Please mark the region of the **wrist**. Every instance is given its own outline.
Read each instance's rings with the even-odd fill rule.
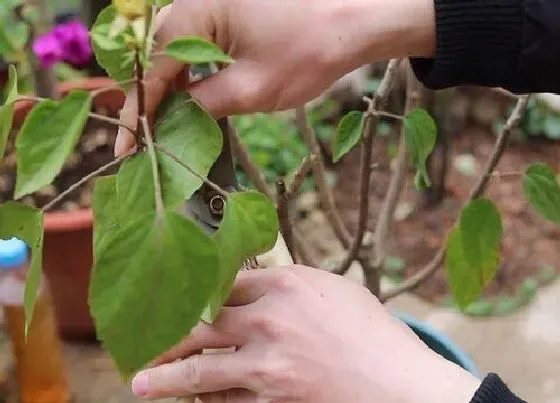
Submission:
[[[435,12],[433,0],[330,0],[323,3],[322,14],[323,21],[322,26],[326,25],[323,35],[325,40],[324,47],[330,63],[341,65],[346,71],[350,71],[362,65],[380,60],[402,57],[431,57],[435,52]]]

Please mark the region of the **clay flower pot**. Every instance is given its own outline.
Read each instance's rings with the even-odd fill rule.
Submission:
[[[45,233],[43,255],[43,271],[51,293],[59,330],[62,337],[66,339],[90,339],[95,337],[95,331],[94,324],[89,312],[88,297],[90,275],[93,262],[93,213],[91,208],[68,212],[50,212],[45,215]],[[75,88],[90,91],[112,85],[112,81],[107,78],[87,78],[79,80],[60,83],[58,87],[59,94],[64,95]],[[124,102],[124,94],[119,88],[97,95],[93,104],[116,114],[121,109]],[[33,106],[32,102],[18,102],[15,107],[14,116],[14,127],[18,129]]]

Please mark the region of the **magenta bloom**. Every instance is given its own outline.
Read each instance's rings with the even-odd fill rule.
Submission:
[[[62,50],[62,59],[72,65],[76,67],[82,66],[88,63],[91,59],[93,53],[87,28],[83,23],[78,20],[74,20],[67,23],[61,24],[55,27],[53,33],[59,43]]]
[[[50,32],[37,38],[33,44],[33,51],[39,60],[42,67],[45,68],[50,68],[53,64],[58,62],[62,60],[63,52],[59,42],[53,33]]]

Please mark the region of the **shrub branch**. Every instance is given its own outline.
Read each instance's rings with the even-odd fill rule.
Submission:
[[[383,78],[378,92],[373,99],[368,102],[368,107],[365,113],[365,120],[362,131],[360,179],[358,230],[341,265],[334,272],[338,274],[345,274],[351,266],[352,262],[358,258],[363,241],[368,222],[369,210],[370,183],[373,170],[372,157],[373,142],[376,131],[376,127],[379,114],[378,109],[385,107],[392,89],[397,79],[399,70],[400,62],[399,58],[390,61]],[[370,267],[363,267],[364,271],[373,269]]]
[[[482,174],[470,193],[465,205],[482,196],[487,187],[492,175],[502,156],[506,148],[512,129],[518,124],[527,108],[530,96],[523,96],[519,98],[516,106],[499,135],[487,164]],[[381,302],[384,302],[403,293],[414,289],[432,276],[437,270],[443,262],[445,254],[445,243],[428,264],[413,276],[409,278],[380,297]]]

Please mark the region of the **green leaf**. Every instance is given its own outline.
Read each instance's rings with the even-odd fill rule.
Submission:
[[[431,184],[426,167],[426,163],[427,159],[432,152],[436,144],[437,132],[436,124],[428,112],[422,109],[416,108],[409,112],[404,119],[405,137],[413,162],[417,169],[422,175],[427,186],[431,186]]]
[[[545,218],[556,223],[560,223],[560,186],[556,180],[555,173],[548,165],[539,163],[531,166],[527,169],[522,180],[524,193],[535,210]]]
[[[0,106],[0,164],[4,154],[7,142],[11,129],[13,121],[13,104],[17,98],[17,73],[16,69],[13,65],[9,65],[9,78],[5,89],[5,93],[4,97],[5,101],[4,105]]]
[[[419,171],[417,171],[415,175],[414,182],[415,186],[418,191],[424,191],[428,189],[430,187],[426,184],[424,175]]]
[[[218,287],[219,271],[219,258],[215,241],[194,224],[178,214],[167,211],[161,216],[147,215],[114,231],[108,232],[98,245],[90,292],[90,304],[99,337],[114,359],[118,368],[124,375],[129,376],[159,355],[183,339],[199,321],[204,308]]]
[[[42,212],[33,208],[14,202],[8,202],[0,206],[0,238],[5,239],[16,237],[25,242],[31,249],[31,260],[26,279],[26,283],[24,303],[26,323],[25,334],[32,319],[38,289],[41,277],[43,238],[43,216]]]
[[[87,121],[92,102],[90,94],[84,91],[73,91],[65,98],[59,102],[48,100],[43,101],[34,107],[27,117],[16,141],[17,159],[17,177],[15,195],[17,199],[34,192],[51,183],[61,170],[67,157],[71,154],[82,132]]]
[[[118,216],[120,222],[124,223],[143,215],[154,212],[155,208],[154,186],[152,169],[150,157],[147,152],[139,152],[139,153],[125,161],[119,170],[116,181],[117,183]]]
[[[94,186],[92,203],[94,214],[94,251],[96,251],[99,243],[103,236],[109,231],[117,229],[118,225],[117,183],[117,177],[113,175],[97,178]]]
[[[463,209],[460,219],[460,227],[464,253],[466,258],[471,266],[476,267],[481,266],[499,247],[503,231],[501,219],[499,211],[492,201],[483,199],[479,199],[471,202]]]
[[[94,52],[99,65],[105,69],[110,77],[117,81],[123,81],[132,78],[134,74],[134,63],[129,59],[123,64],[123,56],[129,52],[125,42],[124,35],[122,34],[113,39],[109,39],[109,32],[113,21],[117,15],[116,9],[111,5],[100,12],[95,23],[92,28],[92,40]]]
[[[499,298],[496,304],[495,310],[495,314],[500,316],[509,315],[517,311],[522,306],[522,301],[518,298],[506,295]]]
[[[451,231],[447,240],[445,262],[445,266],[448,280],[450,284],[452,292],[459,307],[464,310],[481,295],[483,289],[490,281],[494,276],[498,269],[499,261],[499,249],[494,250],[492,254],[481,265],[475,266],[470,265],[466,257],[464,250],[464,245],[462,241],[460,228],[456,228]]]
[[[481,299],[470,304],[464,311],[468,315],[479,317],[483,317],[491,315],[493,311],[493,305],[489,301],[485,299]]]
[[[273,248],[277,240],[279,225],[275,207],[265,195],[257,192],[232,193],[228,198],[224,214],[220,227],[216,234],[216,238],[220,253],[220,283],[222,287],[214,297],[208,309],[205,313],[204,320],[209,321],[214,320],[223,304],[227,299],[236,276],[244,261],[248,259],[264,253]]]
[[[169,150],[185,164],[205,178],[221,152],[223,141],[222,134],[220,128],[214,119],[195,101],[188,94],[178,93],[171,96],[160,106],[155,131],[155,140],[157,144]],[[192,196],[197,189],[202,185],[202,180],[192,174],[179,164],[168,157],[158,153],[158,158],[164,202],[167,207],[173,209]]]
[[[166,55],[170,56],[186,64],[197,64],[217,62],[220,63],[234,63],[234,59],[225,53],[215,44],[203,38],[194,36],[183,36],[172,41],[166,46],[165,51]]]
[[[29,32],[27,24],[23,22],[16,21],[8,16],[7,18],[0,18],[0,55],[10,55],[23,49],[28,38]]]
[[[161,8],[165,6],[173,3],[173,0],[150,0],[150,2],[151,4]]]
[[[333,141],[333,162],[337,162],[355,146],[360,141],[364,122],[363,113],[358,111],[352,111],[343,117],[337,128],[335,137]]]

